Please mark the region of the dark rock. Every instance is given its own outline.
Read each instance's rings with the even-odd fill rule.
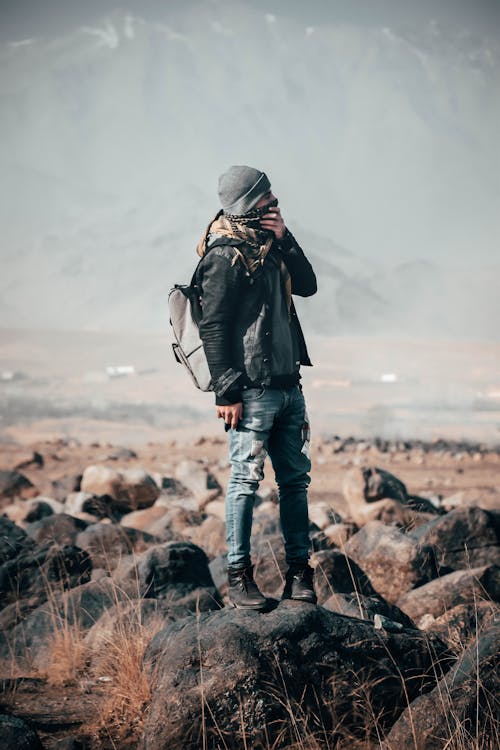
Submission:
[[[220,596],[215,586],[209,569],[207,556],[201,548],[189,542],[168,542],[151,548],[137,557],[134,562],[119,574],[118,579],[135,582],[139,596],[150,598],[165,598],[179,605],[194,609],[198,606],[207,609],[217,609],[221,604]]]
[[[409,535],[421,545],[433,550],[436,558],[436,563],[439,568],[449,568],[453,570],[490,564],[495,562],[500,563],[499,531],[494,514],[477,507],[470,507],[451,511],[440,517],[413,531]]]
[[[33,725],[26,720],[12,715],[0,714],[0,734],[2,750],[44,750],[37,733]]]
[[[133,450],[129,448],[118,446],[109,453],[107,457],[108,460],[129,460],[137,458],[137,453]]]
[[[498,729],[499,702],[498,655],[500,651],[500,631],[497,626],[484,632],[463,654],[456,664],[431,692],[415,699],[396,722],[387,736],[385,747],[391,750],[395,748],[411,748],[415,750],[440,750],[451,745],[454,739],[460,742],[460,747],[479,746],[474,740],[480,741],[484,738],[494,738]],[[464,744],[464,737],[470,738],[471,743]]]
[[[7,633],[0,633],[0,672],[10,674],[14,663],[21,673],[34,668],[43,672],[50,660],[51,650],[58,632],[68,626],[73,626],[82,635],[91,628],[105,610],[114,606],[121,601],[130,601],[134,594],[134,586],[116,586],[110,578],[104,578],[97,581],[92,581],[62,593],[55,593],[47,603],[41,605],[31,612],[26,618]]]
[[[47,516],[37,521],[26,526],[26,531],[31,538],[39,545],[50,544],[74,544],[78,534],[88,526],[87,522],[81,519],[63,513],[59,513],[51,516]]]
[[[141,552],[158,541],[154,536],[137,530],[110,523],[96,523],[89,526],[76,537],[77,544],[88,552],[91,556],[95,567],[111,568],[115,566],[117,559],[134,551]]]
[[[99,465],[92,465],[85,469],[81,483],[81,490],[99,496],[108,495],[113,498],[114,509],[122,513],[127,513],[134,510],[151,506],[159,496],[160,490],[153,478],[142,469],[134,468],[119,470]]]
[[[60,477],[51,482],[52,489],[51,494],[54,498],[62,502],[64,502],[66,498],[70,493],[79,491],[82,478],[82,474],[73,474]]]
[[[397,603],[400,608],[416,621],[426,613],[438,617],[448,610],[460,604],[468,604],[487,597],[496,602],[500,601],[500,566],[492,565],[450,573],[434,580],[401,596]]]
[[[318,602],[331,611],[347,615],[373,620],[376,614],[402,624],[408,628],[415,628],[413,621],[395,605],[389,603],[376,591],[365,573],[354,560],[349,559],[345,554],[337,550],[328,550],[313,554],[311,561],[315,569],[315,588],[318,598]]]
[[[31,497],[38,492],[31,481],[22,474],[16,471],[0,470],[0,497],[8,497],[12,498],[19,497]]]
[[[100,496],[85,492],[70,493],[66,498],[65,505],[65,511],[71,515],[75,515],[83,513],[91,515],[98,519],[108,518],[114,520],[119,520],[122,514],[118,512],[114,506],[114,502],[112,497],[108,495],[104,495]]]
[[[18,460],[18,461],[13,467],[14,470],[19,471],[22,469],[32,467],[42,468],[44,465],[44,459],[42,455],[37,451],[33,451],[27,456]]]
[[[350,516],[357,525],[361,526],[374,520],[378,520],[387,523],[395,523],[404,528],[413,528],[428,520],[431,516],[441,512],[435,508],[431,502],[419,497],[408,495],[405,485],[391,473],[376,467],[356,467],[346,474],[343,484],[343,494],[348,507]]]
[[[14,558],[23,551],[34,548],[35,542],[26,534],[26,532],[9,519],[4,516],[0,516],[0,564],[3,564],[9,560]]]
[[[60,590],[75,587],[90,580],[92,565],[89,555],[77,547],[67,545],[62,547],[54,545],[27,549],[0,566],[0,599],[4,607],[22,598],[35,597],[36,603],[40,603],[51,597],[54,590]]]
[[[391,603],[395,603],[405,592],[430,580],[436,576],[436,570],[433,557],[427,548],[420,545],[412,538],[397,528],[387,526],[377,521],[371,521],[349,539],[344,548],[346,554],[360,565],[368,576],[376,591]]]
[[[24,521],[26,523],[32,523],[48,516],[54,515],[54,510],[48,503],[42,500],[37,500],[33,499],[30,503],[25,516]]]
[[[363,712],[369,709],[359,701],[361,684],[370,684],[370,709],[383,727],[391,724],[406,704],[405,690],[411,699],[434,685],[433,661],[445,658],[444,646],[436,638],[430,642],[417,631],[394,634],[374,630],[372,624],[335,614],[313,605],[284,601],[267,614],[229,609],[181,620],[169,626],[154,638],[146,654],[146,660],[154,674],[153,696],[140,747],[144,750],[175,749],[193,750],[203,746],[210,750],[222,747],[289,747],[296,742],[296,724],[291,716],[308,716],[307,735],[315,730],[330,734],[333,746],[336,732],[342,727],[357,732]],[[200,710],[200,699],[208,710]]]

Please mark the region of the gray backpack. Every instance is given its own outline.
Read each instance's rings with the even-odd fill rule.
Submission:
[[[210,372],[198,328],[202,315],[201,301],[198,288],[195,283],[198,264],[189,285],[175,285],[171,290],[168,297],[170,320],[175,340],[172,344],[174,355],[177,361],[185,367],[197,388],[203,391],[209,391],[213,390]]]

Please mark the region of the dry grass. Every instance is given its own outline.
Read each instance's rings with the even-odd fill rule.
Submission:
[[[52,686],[60,686],[72,683],[83,673],[86,662],[86,648],[83,640],[84,636],[78,623],[71,623],[64,621],[55,631],[50,648],[45,674],[48,684]]]
[[[166,625],[160,615],[144,621],[140,600],[128,599],[117,604],[112,631],[104,635],[89,667],[89,674],[95,679],[106,683],[106,696],[99,710],[97,719],[85,728],[94,736],[96,748],[110,744],[114,747],[120,747],[122,742],[138,740],[151,698],[152,683],[154,677],[145,665],[144,660],[145,651],[155,634]]]

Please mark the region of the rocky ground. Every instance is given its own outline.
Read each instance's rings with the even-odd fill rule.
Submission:
[[[314,442],[310,514],[318,605],[280,601],[285,568],[274,485],[270,465],[255,510],[253,541],[256,579],[270,600],[266,613],[241,612],[226,606],[224,491],[229,471],[224,437],[206,436],[188,444],[173,440],[131,448],[102,442],[84,444],[70,437],[26,444],[4,443],[0,450],[0,671],[1,684],[0,733],[7,748],[241,748],[414,748],[418,750],[480,748],[491,750],[499,745],[496,659],[500,643],[498,619],[500,591],[500,448],[445,440],[396,442],[325,437]]]

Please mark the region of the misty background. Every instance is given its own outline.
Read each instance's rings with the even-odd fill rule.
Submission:
[[[0,173],[1,246],[0,319],[8,327],[163,331],[167,329],[166,296],[173,283],[187,281],[195,262],[195,243],[218,207],[217,176],[232,163],[248,163],[268,172],[286,221],[316,266],[320,279],[318,295],[300,308],[306,327],[322,334],[397,334],[499,340],[498,252],[500,235],[500,18],[498,2],[362,2],[310,2],[239,0],[189,0],[172,2],[65,2],[1,0],[0,7]]]
[[[147,440],[158,428],[219,430],[211,409],[214,397],[196,392],[172,357],[166,297],[173,284],[188,283],[197,260],[195,246],[218,207],[217,178],[232,164],[249,164],[267,172],[287,223],[311,260],[319,278],[318,295],[296,302],[314,365],[303,372],[312,424],[328,433],[424,437],[443,435],[496,441],[500,430],[500,3],[495,0],[309,0],[127,0],[0,0],[0,441],[52,434],[105,434],[114,440]],[[128,374],[116,378],[107,368],[124,365]]]

